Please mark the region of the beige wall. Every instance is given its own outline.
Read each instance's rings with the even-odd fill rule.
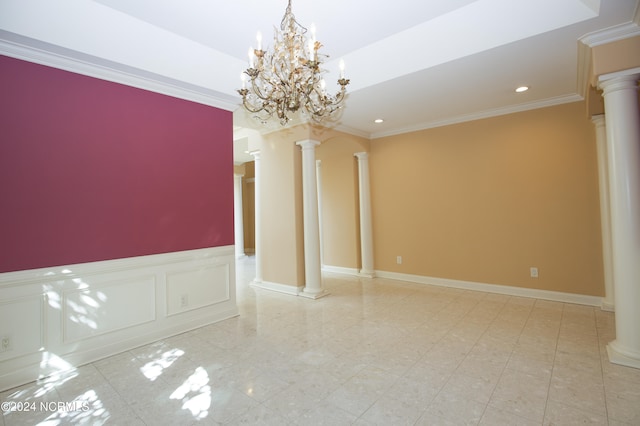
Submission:
[[[261,246],[255,248],[261,252],[263,281],[299,287],[304,286],[304,257],[302,225],[303,227],[301,180],[301,160],[300,149],[294,142],[304,139],[295,130],[288,129],[267,135],[263,138],[260,150],[260,175],[256,179],[261,179],[260,187],[261,229],[262,233]]]
[[[591,50],[592,68],[592,84],[595,86],[597,77],[601,75],[640,67],[640,36],[636,36],[593,47]]]
[[[301,149],[295,142],[311,139],[321,143],[316,149],[316,159],[322,160],[322,185],[323,209],[321,213],[323,234],[324,261],[327,265],[354,268],[358,268],[359,250],[359,235],[357,181],[357,172],[354,153],[368,150],[368,140],[336,131],[305,125],[285,129],[265,135],[261,143],[261,162],[262,224],[263,230],[262,251],[263,281],[300,287],[304,286],[304,235],[303,231]]]
[[[358,165],[353,153],[369,151],[369,140],[337,132],[331,135],[324,135],[326,138],[316,150],[316,158],[321,161],[321,184],[322,210],[320,215],[322,222],[322,233],[323,263],[329,266],[354,269],[360,269],[359,199],[358,188]]]
[[[242,203],[243,231],[244,249],[245,253],[255,253],[255,184],[254,180],[255,176],[255,171],[254,162],[251,161],[246,163],[234,165],[234,174],[242,176]]]
[[[635,36],[591,48],[590,79],[590,85],[587,90],[586,94],[587,106],[587,112],[590,116],[604,113],[604,102],[601,92],[597,89],[598,79],[600,75],[618,72],[636,68],[640,68],[640,36]]]
[[[375,268],[379,270],[451,279],[599,296],[604,295],[600,227],[596,151],[593,125],[585,115],[585,105],[580,102],[372,140],[370,160],[373,212]],[[539,267],[539,279],[529,278],[529,267]],[[401,265],[396,264],[396,256],[404,257]]]
[[[244,243],[245,253],[255,253],[255,163],[252,161],[244,164],[243,189],[243,219]]]
[[[597,296],[604,295],[600,230],[595,132],[582,101],[569,104],[372,140],[332,131],[300,126],[265,135],[261,148],[263,211],[263,280],[295,286],[304,286],[304,269],[301,152],[295,142],[311,138],[322,143],[316,149],[316,158],[322,161],[322,202],[323,257],[326,265],[350,268],[359,268],[359,225],[357,163],[353,153],[370,151],[374,254],[375,270]],[[539,279],[529,277],[529,267],[539,267]],[[401,265],[396,264],[396,256],[404,257]]]

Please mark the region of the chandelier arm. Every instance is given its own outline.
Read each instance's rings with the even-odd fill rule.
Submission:
[[[282,69],[281,64],[274,63],[271,57],[271,65],[272,75],[267,77],[267,79],[272,87],[276,87],[278,86],[277,82],[272,81],[275,79],[279,80],[279,86],[290,87],[289,82],[290,77],[288,72]]]
[[[281,87],[283,94],[281,105],[283,110],[296,111],[299,107],[297,82],[296,80],[296,72],[288,72],[288,70],[283,70],[282,67],[274,67],[275,76],[280,82],[279,86]],[[271,83],[275,86],[277,84]]]
[[[263,106],[259,108],[253,105],[248,101],[247,102],[246,96],[244,100],[243,98],[243,105],[247,111],[251,112],[252,113],[257,113],[264,110]]]
[[[338,92],[337,92],[334,98],[336,104],[342,103],[342,102],[344,99],[345,92],[346,91],[342,90]]]
[[[319,108],[314,108],[314,106],[313,102],[308,102],[305,104],[305,108],[314,116],[321,116],[323,115],[325,110],[326,110],[326,105],[319,105]]]
[[[262,94],[259,89],[254,89],[254,94],[258,101],[259,100],[263,102],[264,105],[264,102],[269,102],[269,98],[262,95]]]
[[[289,76],[287,72],[282,70],[281,67],[274,67],[274,74],[276,79],[279,80],[281,86],[288,87],[290,87],[289,81],[291,77]],[[274,86],[276,85],[272,83]]]
[[[306,101],[304,105],[306,110],[310,112],[313,115],[322,115],[323,113],[322,111],[326,109],[326,106],[322,98],[319,99],[321,103],[317,104],[316,104],[312,101],[311,97],[306,97]]]
[[[272,97],[274,90],[275,89],[273,89],[267,93],[267,96],[265,96],[260,88],[256,83],[257,77],[256,79],[252,79],[252,87],[253,91],[256,95],[256,96],[262,100],[267,101]],[[275,87],[274,86],[270,84],[271,87]]]
[[[262,102],[260,105],[256,105],[250,101],[246,100],[243,102],[245,105],[245,107],[249,112],[256,113],[263,111],[270,115],[274,114],[273,113],[273,107],[270,103],[266,102]]]
[[[261,101],[261,105],[258,106],[255,104],[245,95],[243,98],[243,104],[248,111],[254,113],[258,113],[261,111],[267,112],[266,113],[271,116],[274,111],[273,103],[270,99],[264,98],[258,98],[258,101]]]
[[[347,92],[346,93],[346,89],[343,85],[343,87],[341,87],[339,91],[336,93],[336,97],[340,97],[340,99],[342,99],[346,96]]]

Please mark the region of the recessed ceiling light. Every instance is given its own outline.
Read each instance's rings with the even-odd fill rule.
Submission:
[[[383,123],[384,121],[383,119],[379,118],[377,119],[376,120],[375,118],[374,123]]]
[[[517,88],[514,90],[518,93],[524,92],[530,89],[529,88],[528,86],[521,86]]]

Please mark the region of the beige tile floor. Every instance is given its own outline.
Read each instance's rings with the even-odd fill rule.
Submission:
[[[640,370],[609,364],[604,345],[614,337],[614,315],[593,307],[406,283],[385,279],[366,279],[326,273],[322,282],[331,295],[316,301],[250,288],[254,270],[253,257],[237,262],[239,316],[83,366],[72,372],[1,393],[0,401],[83,401],[90,410],[73,412],[3,413],[0,425],[68,424],[159,425],[218,424],[291,425],[640,425]]]

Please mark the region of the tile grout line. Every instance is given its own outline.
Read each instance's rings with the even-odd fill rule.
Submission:
[[[506,369],[510,359],[513,354],[515,347],[524,328],[529,318],[530,318],[533,307],[531,307],[527,316],[527,321],[525,321],[521,328],[519,333],[516,342],[512,347],[508,358],[506,362],[501,371],[497,381],[488,399],[482,414],[478,423],[479,424],[485,416],[486,412],[489,407],[491,400],[497,388]],[[490,325],[494,323],[498,318],[500,313],[503,312],[509,301],[512,300],[513,296],[510,296],[506,303],[502,307],[499,313],[495,316]],[[487,332],[485,331],[483,335]]]

